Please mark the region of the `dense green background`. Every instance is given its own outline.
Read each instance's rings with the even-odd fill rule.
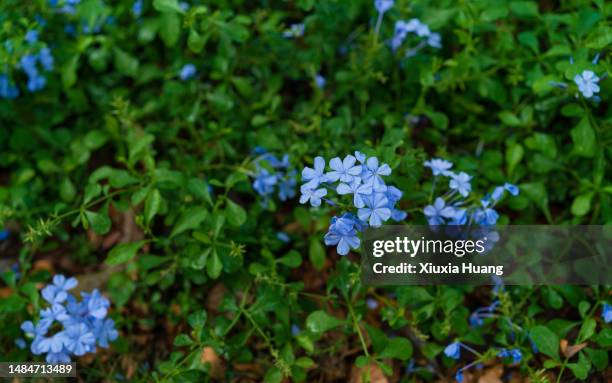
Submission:
[[[258,145],[279,156],[287,152],[295,170],[311,165],[314,156],[340,157],[358,150],[377,155],[394,169],[389,181],[405,192],[400,205],[409,212],[408,222],[425,223],[421,208],[430,202],[431,177],[421,163],[432,156],[450,159],[457,168],[474,175],[473,188],[483,193],[506,181],[520,185],[521,194],[500,208],[501,223],[612,224],[612,131],[610,62],[612,4],[601,1],[398,1],[384,16],[380,35],[373,33],[377,14],[371,1],[194,1],[186,12],[173,0],[144,1],[142,16],[134,16],[131,1],[82,0],[73,14],[61,13],[47,2],[6,0],[0,4],[0,41],[11,42],[0,47],[1,69],[21,87],[18,99],[0,101],[0,222],[13,233],[0,247],[4,283],[0,305],[0,360],[31,360],[33,356],[13,345],[21,323],[39,311],[38,289],[54,272],[77,276],[84,288],[101,287],[111,299],[120,337],[109,349],[78,361],[83,380],[194,381],[210,375],[222,381],[325,381],[359,379],[361,372],[386,373],[390,382],[452,378],[456,369],[474,359],[456,362],[441,355],[444,346],[458,338],[481,350],[487,369],[501,364],[494,349],[514,345],[524,352],[521,365],[504,364],[505,373],[531,377],[532,382],[609,379],[608,357],[612,331],[601,319],[601,303],[611,300],[609,287],[510,287],[501,297],[501,316],[475,331],[468,326],[469,311],[492,303],[490,288],[451,287],[372,289],[359,284],[358,253],[343,258],[322,243],[334,209],[309,209],[292,200],[263,207],[252,188],[253,150]],[[427,48],[408,60],[388,47],[395,21],[419,18],[442,36],[442,50]],[[18,62],[21,56],[47,45],[56,61],[43,90],[30,94]],[[601,76],[601,102],[588,101],[578,93],[572,78],[587,68]],[[534,354],[525,337],[512,338],[507,319],[536,335],[540,353]],[[570,357],[559,349],[559,338],[586,348]],[[305,23],[304,37],[285,38],[282,33],[292,24]],[[196,65],[197,77],[182,82],[177,75],[187,62]],[[39,42],[32,46],[24,42],[25,32],[39,29]],[[287,245],[276,238],[277,231],[287,231],[292,241]],[[5,270],[19,261],[21,278]],[[405,367],[412,357],[419,369],[407,374]],[[323,90],[315,85],[317,73],[327,78]],[[366,308],[367,297],[379,302],[376,311]],[[551,81],[566,82],[566,90],[551,86]],[[66,25],[75,25],[76,35],[66,34]],[[291,335],[292,324],[302,329],[298,336]]]

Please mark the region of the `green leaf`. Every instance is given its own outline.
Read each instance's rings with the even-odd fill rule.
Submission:
[[[596,327],[596,321],[592,318],[587,318],[583,323],[580,330],[578,338],[578,343],[581,343],[586,341],[592,337],[594,335]]]
[[[515,127],[521,125],[521,122],[519,118],[514,114],[508,111],[502,111],[504,112],[500,112],[498,116],[504,125]]]
[[[194,29],[190,29],[187,42],[189,48],[192,52],[196,53],[200,53],[203,49],[207,39],[203,37]]]
[[[573,152],[575,154],[586,157],[593,157],[595,153],[596,149],[596,138],[595,133],[591,126],[589,122],[588,117],[583,117],[577,126],[570,131],[571,136],[574,143]]]
[[[559,346],[559,339],[556,334],[546,327],[541,325],[534,327],[530,330],[530,334],[539,351],[546,355],[547,355],[556,360],[559,360],[558,350]]]
[[[604,350],[599,350],[588,347],[584,349],[597,371],[603,371],[607,367],[609,362],[608,359],[608,352]]]
[[[207,263],[207,273],[211,279],[217,279],[220,275],[223,268],[223,265],[219,256],[216,250],[212,250],[212,256],[208,258]]]
[[[90,211],[86,211],[85,213],[87,217],[89,223],[96,234],[101,235],[107,234],[113,224],[108,215],[106,211],[94,212]]]
[[[193,207],[183,212],[179,218],[172,231],[169,238],[172,238],[181,233],[188,230],[197,228],[206,218],[208,214],[204,208],[200,207]]]
[[[153,0],[153,8],[162,13],[178,13],[183,14],[184,12],[180,5],[178,0]]]
[[[317,237],[311,237],[310,241],[309,250],[309,258],[314,267],[318,270],[322,269],[325,263],[325,248],[322,244],[320,239]]]
[[[516,143],[509,145],[506,151],[506,161],[508,168],[508,173],[511,177],[516,167],[522,159],[524,154],[524,148],[519,144]]]
[[[538,11],[538,6],[537,2],[529,1],[514,1],[510,3],[510,10],[517,16],[526,18],[533,17],[537,17],[539,12]]]
[[[402,337],[397,337],[393,338],[390,338],[387,345],[383,351],[380,355],[381,358],[390,358],[402,360],[406,360],[410,359],[413,350],[411,342],[407,339]]]
[[[579,354],[578,363],[567,363],[567,367],[572,371],[576,378],[582,380],[586,379],[591,368],[591,363],[589,359],[584,355],[581,351]]]
[[[543,183],[539,182],[533,182],[531,183],[521,184],[520,187],[521,192],[522,192],[542,210],[546,217],[549,222],[552,222],[552,217],[548,205],[548,195],[545,187]]]
[[[137,59],[119,48],[114,48],[114,62],[117,69],[121,74],[132,77],[136,77],[138,73],[139,65],[138,59]]]
[[[160,192],[156,188],[149,193],[149,195],[145,201],[144,216],[146,224],[148,225],[159,211],[161,205],[162,199]]]
[[[74,185],[70,179],[71,178],[65,177],[64,177],[60,184],[60,188],[59,190],[61,199],[65,202],[69,202],[73,201],[76,195],[77,191]]]
[[[279,259],[278,258],[278,262],[291,268],[295,268],[300,266],[302,262],[302,258],[299,252],[295,250],[291,250],[284,256]]]
[[[591,208],[591,201],[593,196],[593,192],[588,192],[580,195],[575,198],[571,206],[571,213],[576,216],[583,216],[589,212]]]
[[[65,89],[71,88],[76,82],[78,77],[77,72],[80,56],[80,54],[75,54],[68,60],[62,69],[61,76],[62,74],[62,83]]]
[[[241,226],[246,222],[247,216],[246,211],[239,205],[234,202],[228,198],[226,201],[226,207],[225,214],[228,221],[230,225],[237,227]]]
[[[187,346],[193,344],[193,340],[186,334],[180,334],[175,338],[174,342],[174,346],[180,347],[183,346]]]
[[[175,45],[179,39],[181,27],[180,25],[181,19],[176,15],[171,13],[167,13],[162,16],[161,26],[158,32],[164,43],[167,47],[171,47]]]
[[[106,260],[106,264],[113,266],[125,263],[131,260],[135,256],[138,251],[146,242],[144,239],[140,241],[120,244],[114,247],[109,253]]]
[[[306,323],[306,328],[311,332],[320,334],[342,325],[345,324],[345,321],[332,316],[321,310],[312,312],[307,318]]]

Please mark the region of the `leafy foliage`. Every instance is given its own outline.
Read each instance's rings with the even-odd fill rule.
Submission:
[[[498,211],[501,224],[612,224],[612,114],[610,3],[602,1],[546,2],[524,1],[332,1],[260,2],[232,0],[214,2],[66,0],[29,2],[6,0],[0,4],[0,225],[8,230],[1,235],[0,361],[28,361],[35,357],[22,344],[20,325],[44,309],[39,290],[55,274],[75,276],[86,291],[99,287],[112,303],[109,313],[120,336],[93,358],[79,358],[79,373],[91,381],[107,378],[135,381],[284,381],[363,381],[377,374],[391,381],[429,381],[440,378],[474,379],[479,373],[472,363],[528,377],[534,382],[596,379],[606,373],[612,336],[609,286],[508,286],[491,292],[488,287],[442,286],[373,289],[360,283],[358,249],[343,257],[322,242],[333,215],[343,211],[323,204],[317,209],[301,205],[292,189],[304,181],[294,170],[313,166],[317,155],[329,159],[360,151],[393,169],[385,179],[404,194],[396,207],[408,213],[406,222],[427,224],[424,206],[435,205],[434,180],[422,163],[435,157],[453,161],[456,170],[471,175],[471,189],[483,192],[508,183],[519,187],[520,195],[506,199]],[[443,350],[455,342],[471,348],[457,361]],[[471,205],[485,195],[472,194]]]

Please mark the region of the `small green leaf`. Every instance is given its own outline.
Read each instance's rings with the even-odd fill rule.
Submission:
[[[220,275],[223,268],[223,265],[217,251],[213,250],[212,252],[212,256],[209,257],[207,261],[207,273],[211,279],[217,279]]]
[[[142,240],[135,242],[120,244],[114,247],[109,253],[106,260],[106,264],[113,266],[117,265],[122,264],[131,260],[135,256],[138,251],[147,241]]]
[[[318,270],[322,269],[325,263],[325,248],[322,244],[320,239],[317,237],[311,237],[310,241],[309,250],[309,258],[314,267]]]
[[[86,211],[85,213],[87,217],[89,223],[96,234],[101,235],[107,234],[113,224],[108,215],[106,211],[94,212],[90,211]]]
[[[577,126],[570,131],[571,136],[574,143],[573,152],[578,155],[586,157],[593,157],[595,153],[596,145],[596,138],[595,133],[591,126],[589,122],[588,117],[583,117]]]
[[[580,195],[575,198],[571,206],[571,213],[576,216],[583,216],[589,212],[591,208],[591,201],[594,193],[587,192]]]
[[[306,321],[306,328],[310,331],[314,333],[323,333],[336,327],[343,325],[345,321],[332,316],[321,310],[311,312]]]
[[[148,225],[159,211],[161,205],[162,199],[160,192],[156,188],[150,192],[145,201],[145,205],[144,212],[145,223]]]
[[[559,344],[559,340],[556,334],[546,327],[541,325],[534,327],[530,330],[530,334],[539,351],[546,355],[547,355],[556,360],[560,359],[558,353]]]
[[[192,207],[186,211],[180,216],[171,233],[169,238],[172,238],[181,233],[188,230],[197,228],[206,218],[208,213],[204,208],[200,207]]]
[[[245,223],[247,218],[247,215],[245,211],[242,207],[231,200],[226,198],[226,216],[229,223],[233,226],[238,227]]]
[[[178,13],[183,14],[184,10],[180,6],[178,0],[153,0],[153,8],[162,13]]]
[[[508,168],[508,173],[510,176],[513,174],[516,167],[522,159],[524,154],[524,149],[520,144],[514,143],[509,146],[506,151],[506,161]]]
[[[596,327],[596,321],[592,318],[587,318],[583,323],[580,330],[578,338],[580,343],[584,342],[591,338],[594,335]]]
[[[393,338],[390,338],[387,345],[383,351],[380,355],[381,358],[390,358],[402,360],[406,360],[410,359],[413,350],[411,342],[407,339],[402,337],[397,337]]]
[[[71,202],[75,198],[77,191],[74,185],[70,179],[70,178],[66,177],[61,181],[60,186],[60,196],[64,202]]]
[[[180,334],[175,338],[174,342],[174,346],[180,347],[183,346],[187,346],[193,344],[193,340],[186,334]]]
[[[302,258],[299,252],[295,250],[291,250],[284,256],[279,259],[278,258],[278,262],[289,267],[294,268],[298,267],[300,266],[302,262]]]
[[[567,363],[567,367],[572,371],[576,378],[582,380],[586,379],[591,368],[591,363],[589,359],[584,355],[581,351],[579,354],[578,363]]]

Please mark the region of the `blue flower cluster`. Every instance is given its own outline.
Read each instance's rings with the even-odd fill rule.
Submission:
[[[114,327],[114,321],[107,316],[110,303],[96,288],[90,293],[81,293],[83,299],[79,302],[68,291],[76,287],[78,282],[75,278],[67,278],[62,275],[55,275],[52,284],[46,286],[42,291],[42,297],[50,306],[40,311],[40,319],[36,325],[31,321],[22,322],[21,328],[28,338],[33,339],[30,349],[34,355],[46,354],[46,362],[51,363],[67,363],[71,361],[71,356],[81,356],[87,353],[96,353],[96,345],[107,349],[109,342],[118,338],[118,333]],[[52,335],[47,334],[51,331],[58,330]]]
[[[40,74],[38,64],[47,72],[53,70],[54,61],[50,49],[45,47],[36,54],[28,54],[21,57],[20,62],[20,66],[28,78],[27,87],[30,92],[35,92],[43,89],[46,84],[46,78]]]
[[[441,42],[441,37],[439,33],[431,32],[430,28],[426,24],[415,18],[408,21],[398,20],[395,24],[394,31],[394,35],[390,43],[393,51],[397,51],[404,43],[408,37],[408,36],[412,34],[418,37],[420,40],[416,46],[406,50],[406,57],[411,57],[417,54],[422,49],[427,46],[438,49],[442,47]]]
[[[255,190],[262,197],[262,204],[267,205],[271,196],[272,197],[276,191],[280,200],[285,201],[296,196],[296,188],[297,182],[296,178],[297,172],[290,169],[289,155],[287,153],[280,159],[265,150],[259,147],[253,151],[258,156],[254,162],[256,171],[254,175],[254,180],[252,185]]]
[[[353,207],[357,209],[357,215],[347,212],[338,217],[333,217],[328,231],[325,237],[325,243],[329,246],[336,245],[339,255],[346,255],[350,249],[357,249],[361,243],[356,233],[363,231],[368,226],[379,227],[386,221],[390,219],[397,221],[405,220],[407,213],[394,207],[401,198],[403,193],[395,187],[386,185],[382,177],[391,175],[391,168],[386,164],[380,164],[377,157],[368,157],[357,150],[354,155],[348,155],[343,159],[336,157],[331,159],[329,163],[331,170],[326,172],[326,162],[324,158],[319,156],[314,159],[314,168],[305,167],[302,172],[302,178],[305,183],[300,188],[300,203],[304,204],[309,202],[314,207],[320,206],[322,200],[335,207],[338,203],[326,198],[329,191],[335,191],[337,196],[352,195],[352,199],[347,208]]]
[[[19,67],[28,76],[27,89],[31,92],[35,92],[43,89],[46,84],[46,78],[41,74],[40,69],[46,72],[52,71],[54,66],[54,60],[51,51],[47,46],[34,53],[29,53],[22,56],[19,60]],[[19,89],[10,79],[8,74],[0,74],[0,98],[11,99],[17,98],[20,94]],[[24,37],[27,49],[35,50],[34,44],[38,43],[39,35],[39,30],[28,30]],[[11,46],[10,41],[5,44]]]
[[[463,343],[458,341],[456,341],[448,345],[444,350],[444,354],[451,359],[459,360],[461,356],[461,348],[473,354],[478,357],[482,356],[475,350]],[[501,348],[497,354],[498,357],[503,358],[511,357],[514,364],[519,363],[522,359],[522,354],[519,348],[509,349]],[[475,361],[458,369],[455,375],[456,382],[464,382],[464,371],[480,363],[478,359]]]
[[[435,189],[436,183],[440,176],[449,178],[448,191],[443,195],[435,199],[433,203],[424,208],[424,215],[430,225],[468,225],[475,224],[485,227],[490,227],[496,224],[500,216],[494,208],[507,192],[514,196],[519,195],[519,189],[516,185],[509,183],[495,187],[493,192],[481,199],[479,204],[473,205],[466,205],[465,199],[469,196],[472,191],[471,182],[472,176],[464,172],[455,173],[450,170],[453,166],[451,162],[441,159],[435,158],[425,162],[424,166],[430,168],[434,177],[432,185],[432,196]]]

